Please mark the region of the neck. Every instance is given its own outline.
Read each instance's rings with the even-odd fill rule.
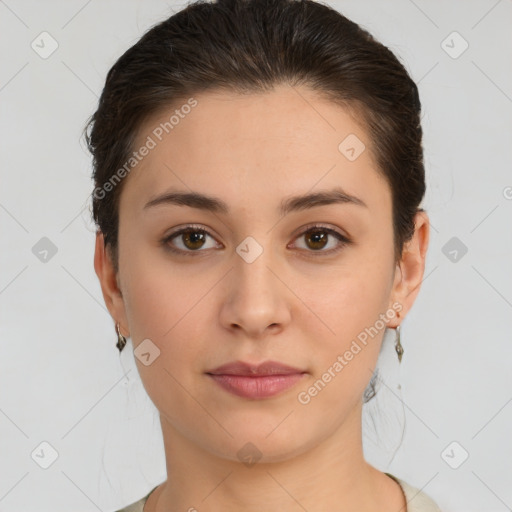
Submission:
[[[168,480],[155,491],[146,504],[144,512],[170,512],[199,510],[203,512],[259,512],[263,510],[277,510],[285,512],[328,510],[335,510],[341,512],[357,510],[362,512],[378,510],[384,511],[392,508],[406,510],[403,495],[397,483],[368,464],[363,457],[361,433],[361,403],[350,414],[334,434],[296,454],[281,455],[268,462],[268,457],[249,465],[208,451],[177,431],[166,418],[160,415],[165,448]]]

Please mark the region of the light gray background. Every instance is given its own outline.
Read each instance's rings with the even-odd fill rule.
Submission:
[[[130,349],[118,354],[113,322],[105,307],[93,265],[94,227],[90,220],[91,163],[80,135],[87,118],[95,109],[108,69],[148,28],[185,5],[161,1],[42,1],[0,0],[0,94],[1,158],[0,219],[2,230],[0,258],[0,512],[110,511],[137,500],[166,477],[160,428],[156,410],[141,385]],[[503,511],[512,509],[512,390],[511,367],[512,345],[512,73],[511,0],[435,1],[353,1],[329,2],[364,27],[398,54],[419,86],[422,101],[427,190],[424,206],[430,215],[432,231],[425,278],[417,302],[403,324],[404,359],[400,370],[393,354],[393,331],[388,332],[380,362],[385,382],[370,408],[376,427],[365,410],[365,451],[369,461],[431,494],[444,512]],[[45,60],[31,48],[45,30],[58,42],[58,49]],[[34,252],[43,237],[50,239],[58,251],[43,262]],[[47,470],[40,465],[51,461],[51,449],[42,442],[49,443],[59,456]],[[455,59],[464,42],[451,32],[457,31],[470,46]],[[465,450],[470,456],[461,464]]]

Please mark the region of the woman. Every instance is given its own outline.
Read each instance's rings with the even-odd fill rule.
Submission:
[[[419,90],[395,56],[368,33],[330,7],[310,0],[224,0],[193,3],[148,31],[109,71],[99,105],[88,126],[87,141],[94,158],[93,214],[98,227],[94,265],[107,306],[115,322],[119,351],[130,336],[144,387],[160,413],[167,465],[167,480],[125,511],[324,511],[439,512],[431,498],[395,476],[375,469],[363,457],[361,415],[363,402],[372,397],[373,374],[386,328],[395,329],[397,358],[403,357],[398,329],[420,290],[429,236],[428,216],[419,206],[425,192]]]

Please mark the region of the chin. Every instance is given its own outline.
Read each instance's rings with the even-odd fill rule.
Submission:
[[[236,431],[236,435],[229,439],[225,436],[211,441],[210,445],[204,445],[203,437],[203,447],[217,457],[231,461],[239,462],[251,468],[254,464],[277,463],[287,461],[308,451],[319,442],[312,439],[304,440],[304,432],[300,438],[291,436],[289,430],[283,427],[279,427],[271,433],[269,429],[253,424],[252,428],[248,429],[247,424]]]

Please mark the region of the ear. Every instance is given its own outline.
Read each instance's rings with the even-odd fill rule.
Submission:
[[[404,245],[401,261],[397,265],[393,286],[390,298],[390,307],[395,301],[403,305],[399,315],[403,320],[412,306],[420,289],[424,273],[426,256],[429,240],[430,227],[428,215],[423,211],[419,211],[415,216],[415,231],[411,240]],[[402,322],[397,320],[396,325],[390,325],[389,327],[394,328]]]
[[[99,279],[105,303],[115,323],[119,322],[119,328],[122,335],[128,337],[129,335],[127,327],[128,325],[123,297],[118,282],[116,273],[110,256],[110,252],[105,249],[104,238],[102,231],[97,231],[94,259],[94,265],[95,271]]]

